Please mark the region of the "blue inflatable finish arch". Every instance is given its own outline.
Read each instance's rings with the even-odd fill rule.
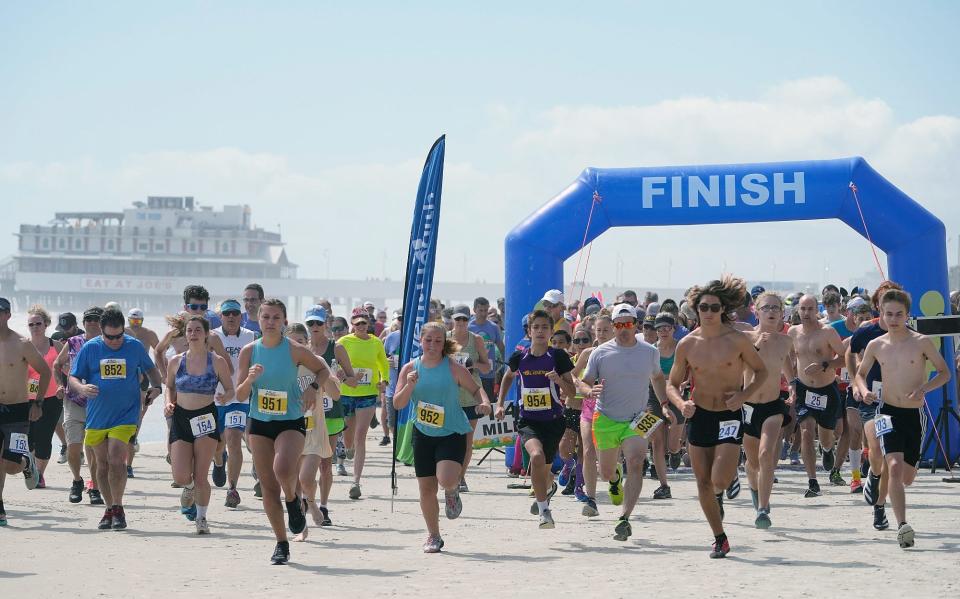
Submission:
[[[681,225],[839,219],[866,238],[865,220],[872,242],[887,254],[889,278],[903,285],[913,296],[913,315],[922,315],[922,307],[942,314],[948,293],[945,227],[941,221],[873,170],[861,157],[832,160],[752,164],[606,169],[586,168],[574,183],[518,225],[508,235],[505,242],[506,280],[507,348],[515,347],[522,336],[521,319],[548,289],[563,289],[563,263],[581,249],[586,223],[591,220],[586,236],[587,244],[611,227]],[[928,403],[935,416],[943,398],[940,390],[928,395]],[[947,362],[953,371],[953,344],[946,344]],[[595,191],[602,199],[589,217]],[[958,447],[956,426],[950,430],[952,446]],[[952,382],[945,387],[955,402],[956,386]],[[858,192],[862,217],[853,190]],[[927,457],[937,451],[933,445]]]

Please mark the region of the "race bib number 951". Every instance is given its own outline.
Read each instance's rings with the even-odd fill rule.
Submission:
[[[119,358],[121,359],[100,359],[100,375],[101,379],[106,380],[125,379],[127,375],[127,367],[125,359]]]
[[[283,391],[277,391],[266,389],[259,389],[257,398],[259,411],[266,415],[272,415],[281,416],[287,414],[287,393]]]

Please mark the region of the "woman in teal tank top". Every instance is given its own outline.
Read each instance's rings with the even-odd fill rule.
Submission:
[[[422,356],[404,365],[399,374],[397,389],[393,399],[394,407],[399,410],[412,403],[414,465],[419,487],[421,511],[428,529],[428,537],[422,550],[427,553],[438,553],[444,544],[439,532],[439,511],[436,499],[439,486],[445,490],[446,516],[450,519],[458,518],[463,508],[458,489],[466,448],[466,438],[472,427],[460,405],[459,395],[461,387],[480,400],[476,410],[480,414],[490,414],[491,404],[482,388],[465,368],[450,358],[457,346],[455,342],[446,338],[445,328],[439,323],[427,323],[421,330]]]
[[[237,398],[250,404],[248,419],[249,442],[262,491],[264,508],[277,541],[271,561],[275,564],[286,563],[290,556],[280,496],[282,490],[286,505],[290,530],[296,535],[305,531],[306,520],[297,490],[298,461],[305,444],[305,427],[303,412],[314,407],[316,400],[315,392],[329,377],[329,370],[324,361],[313,354],[308,347],[290,341],[281,335],[286,322],[286,307],[279,299],[268,299],[262,303],[259,313],[259,322],[263,337],[242,348],[239,356]],[[315,375],[314,383],[301,392],[298,380],[298,367],[302,365]]]

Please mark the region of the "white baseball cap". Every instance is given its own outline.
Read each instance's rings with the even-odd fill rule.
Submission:
[[[561,305],[565,304],[564,297],[562,291],[553,289],[546,292],[540,302],[547,302],[553,305]]]
[[[618,318],[628,316],[634,319],[637,319],[637,313],[635,308],[629,304],[622,303],[615,306],[612,311],[611,316],[614,320]]]
[[[127,317],[130,319],[136,319],[143,320],[144,316],[142,309],[138,308],[133,308],[129,310]]]

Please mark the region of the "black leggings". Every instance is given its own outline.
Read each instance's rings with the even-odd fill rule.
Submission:
[[[29,446],[37,459],[49,460],[52,453],[52,439],[63,410],[63,401],[55,396],[44,399],[42,403],[42,416],[36,421],[30,423],[29,436]]]

